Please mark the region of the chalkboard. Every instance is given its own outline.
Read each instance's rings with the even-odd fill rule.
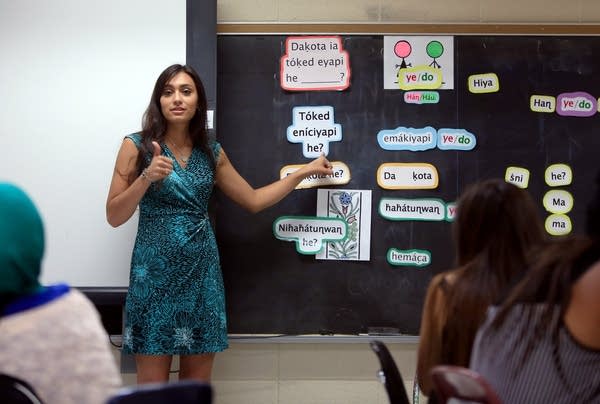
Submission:
[[[454,90],[439,90],[439,103],[415,105],[404,102],[404,90],[383,90],[383,35],[341,36],[344,49],[348,52],[352,74],[350,87],[343,91],[283,91],[279,79],[279,60],[285,52],[285,35],[234,35],[217,37],[217,138],[240,173],[254,186],[266,185],[279,177],[279,170],[285,165],[306,163],[300,145],[286,141],[286,128],[292,124],[292,109],[296,106],[333,106],[336,122],[343,126],[343,141],[330,144],[329,159],[346,162],[351,171],[351,183],[330,188],[372,190],[371,257],[369,262],[316,260],[313,256],[298,253],[293,243],[275,239],[272,226],[277,217],[289,215],[314,216],[316,212],[317,189],[298,189],[276,206],[252,216],[221,195],[217,195],[216,226],[226,291],[229,333],[269,334],[364,333],[370,327],[393,327],[405,334],[418,334],[425,289],[433,275],[452,267],[454,259],[449,221],[389,221],[378,214],[377,207],[381,198],[438,198],[451,203],[470,182],[493,177],[504,177],[508,166],[524,167],[531,173],[528,190],[539,204],[542,219],[549,215],[542,205],[543,195],[551,189],[543,180],[546,167],[561,162],[573,168],[573,183],[564,187],[576,200],[569,215],[575,232],[582,232],[585,206],[596,169],[595,155],[600,145],[600,115],[577,117],[530,111],[530,96],[536,94],[554,96],[583,90],[599,98],[600,76],[594,56],[600,54],[600,37],[493,36],[454,36]],[[477,136],[477,146],[471,151],[433,149],[419,152],[383,150],[376,141],[379,130],[406,127],[462,128]],[[376,174],[379,165],[389,162],[423,162],[433,164],[439,172],[439,187],[429,190],[386,190],[377,185]],[[430,250],[432,263],[422,268],[389,265],[385,253],[389,248]],[[470,75],[496,73],[501,89],[495,93],[473,94],[466,85]]]

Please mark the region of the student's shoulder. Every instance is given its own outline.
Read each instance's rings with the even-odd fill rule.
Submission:
[[[600,287],[600,260],[598,260],[589,267],[572,286],[572,294],[578,297],[580,296],[590,301],[590,303],[593,301],[600,305],[600,294],[595,293]]]
[[[79,310],[83,311],[87,313],[97,313],[97,310],[94,304],[87,295],[78,289],[73,287],[69,287],[68,293],[65,294],[65,302],[72,308],[79,311]]]

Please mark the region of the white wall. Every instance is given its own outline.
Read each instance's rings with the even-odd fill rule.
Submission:
[[[117,151],[124,135],[138,130],[157,75],[170,63],[185,62],[186,30],[186,0],[18,0],[0,0],[0,86],[2,98],[0,112],[0,138],[2,150],[0,161],[0,180],[13,182],[23,187],[33,198],[41,212],[46,226],[46,250],[42,280],[46,283],[65,281],[75,286],[124,286],[128,284],[129,261],[135,234],[136,218],[117,230],[110,227],[105,220],[105,202]]]
[[[217,0],[217,11],[218,23],[324,23],[328,22],[343,23],[399,23],[403,24],[462,23],[598,23],[600,19],[600,2],[596,0],[572,0],[568,2],[560,0],[427,0],[327,0]]]

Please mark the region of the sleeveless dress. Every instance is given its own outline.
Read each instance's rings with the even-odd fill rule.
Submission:
[[[168,177],[151,185],[139,204],[139,224],[131,262],[130,277],[125,309],[125,323],[123,335],[123,352],[148,355],[173,354],[185,355],[223,351],[228,347],[224,289],[216,241],[207,212],[208,202],[214,186],[214,171],[207,156],[200,149],[194,148],[185,169],[180,166],[169,148],[163,143],[162,154],[173,159],[173,171]],[[221,148],[219,142],[211,142],[210,147],[217,161]],[[139,148],[141,144],[141,134],[127,135]]]

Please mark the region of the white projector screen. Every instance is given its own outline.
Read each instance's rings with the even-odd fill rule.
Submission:
[[[46,246],[42,279],[45,284],[64,282],[77,287],[127,287],[129,264],[135,233],[137,218],[114,230],[105,220],[105,203],[116,156],[124,135],[138,130],[156,78],[163,69],[173,63],[185,63],[186,47],[186,0],[106,0],[102,1],[60,0],[0,1],[0,86],[2,97],[0,112],[0,137],[3,156],[0,160],[0,180],[16,183],[28,192],[40,210],[45,224]]]

